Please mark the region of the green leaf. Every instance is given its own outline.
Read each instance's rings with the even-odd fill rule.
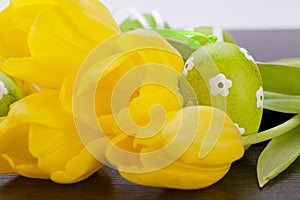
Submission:
[[[300,113],[300,95],[286,95],[284,94],[276,93],[265,91],[264,94],[265,98],[264,103],[264,108],[267,109],[279,112],[288,113],[293,113],[295,114]]]
[[[263,81],[264,90],[272,92],[285,94],[292,95],[300,95],[300,68],[295,66],[267,63],[257,63],[260,70]]]
[[[300,67],[300,58],[286,58],[288,59],[283,59],[275,61],[274,62],[278,64],[284,65],[288,65],[298,67]]]
[[[166,38],[169,43],[181,54],[184,60],[187,60],[195,50],[196,49],[193,49],[186,43],[179,40],[177,40],[173,38]]]
[[[268,183],[272,179],[282,172],[295,161],[300,154],[300,125],[298,127],[282,135],[271,140],[270,142],[259,156],[257,167],[257,174],[258,178],[259,186],[262,187]]]

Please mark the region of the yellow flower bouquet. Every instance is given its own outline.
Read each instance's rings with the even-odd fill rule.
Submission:
[[[179,189],[198,189],[210,186],[220,180],[229,170],[232,163],[241,158],[249,145],[273,138],[286,132],[299,125],[299,115],[282,128],[257,134],[262,116],[264,96],[263,82],[259,67],[247,50],[236,45],[225,32],[223,42],[206,30],[198,29],[194,31],[180,30],[173,30],[165,23],[162,30],[155,26],[144,30],[138,19],[118,25],[110,13],[102,3],[97,0],[11,0],[9,6],[0,13],[0,71],[5,78],[0,83],[0,104],[5,110],[0,119],[0,173],[16,173],[29,178],[49,179],[57,183],[67,184],[82,181],[106,165],[118,170],[121,176],[132,182],[143,185]],[[156,25],[153,17],[144,14],[149,24]],[[13,99],[2,103],[1,98],[14,94]]]

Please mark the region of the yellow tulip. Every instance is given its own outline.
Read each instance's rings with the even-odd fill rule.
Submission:
[[[117,34],[120,32],[116,23],[107,9],[98,0],[40,0],[36,1],[30,0],[13,0],[9,6],[0,14],[0,34],[4,35],[3,39],[3,47],[0,52],[0,55],[8,58],[4,63],[0,65],[0,69],[11,76],[37,85],[45,88],[56,89],[60,89],[62,83],[66,76],[77,69],[81,64],[84,59],[95,46],[108,38]],[[8,23],[12,25],[5,26]]]
[[[114,165],[125,179],[138,184],[150,186],[183,189],[200,189],[212,185],[221,179],[228,171],[232,163],[243,156],[244,150],[240,134],[233,122],[225,113],[212,107],[195,106],[186,107],[181,110],[168,113],[166,122],[162,129],[153,136],[146,138],[140,138],[141,134],[137,134],[136,137],[129,136],[124,133],[117,136],[112,142],[106,153],[108,161]],[[212,150],[206,155],[201,156],[201,152],[213,145]],[[217,140],[210,136],[219,133]],[[134,141],[129,144],[129,140]],[[135,158],[131,153],[135,153]],[[123,151],[119,151],[120,147]]]
[[[86,145],[83,145],[76,131],[72,116],[64,111],[59,101],[59,93],[56,91],[46,91],[30,95],[14,103],[7,117],[1,118],[0,127],[0,173],[17,173],[27,177],[45,179],[50,179],[58,183],[72,183],[80,181],[88,177],[103,166],[101,163],[89,153],[89,149],[97,149],[97,152],[103,152],[102,147],[101,140],[95,140]],[[44,102],[48,102],[46,106]]]

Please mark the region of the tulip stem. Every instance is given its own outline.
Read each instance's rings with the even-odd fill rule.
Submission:
[[[243,135],[242,139],[244,146],[246,146],[262,142],[279,136],[284,134],[289,131],[295,128],[300,125],[300,114],[298,114],[285,122],[277,126],[267,130],[260,132],[256,134],[244,136]]]

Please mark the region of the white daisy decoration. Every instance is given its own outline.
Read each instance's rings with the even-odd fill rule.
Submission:
[[[263,106],[264,96],[263,89],[261,86],[257,91],[256,93],[257,105],[258,108],[262,108]]]
[[[229,88],[233,87],[232,86],[232,81],[228,79],[227,79],[225,75],[220,73],[216,76],[210,79],[209,81],[211,93],[213,95],[217,95],[219,94],[225,97],[229,95]]]
[[[188,72],[194,68],[194,57],[190,57],[186,62],[184,66],[184,68],[183,72],[184,76],[187,76]]]
[[[234,123],[234,124],[238,129],[241,135],[243,135],[245,132],[245,128],[240,127],[237,123]]]
[[[8,90],[7,89],[2,81],[0,81],[0,100],[2,100],[3,96],[3,95],[8,94]]]
[[[251,61],[255,64],[256,63],[254,59],[250,53],[245,49],[243,48],[238,49],[244,54],[247,59]]]

